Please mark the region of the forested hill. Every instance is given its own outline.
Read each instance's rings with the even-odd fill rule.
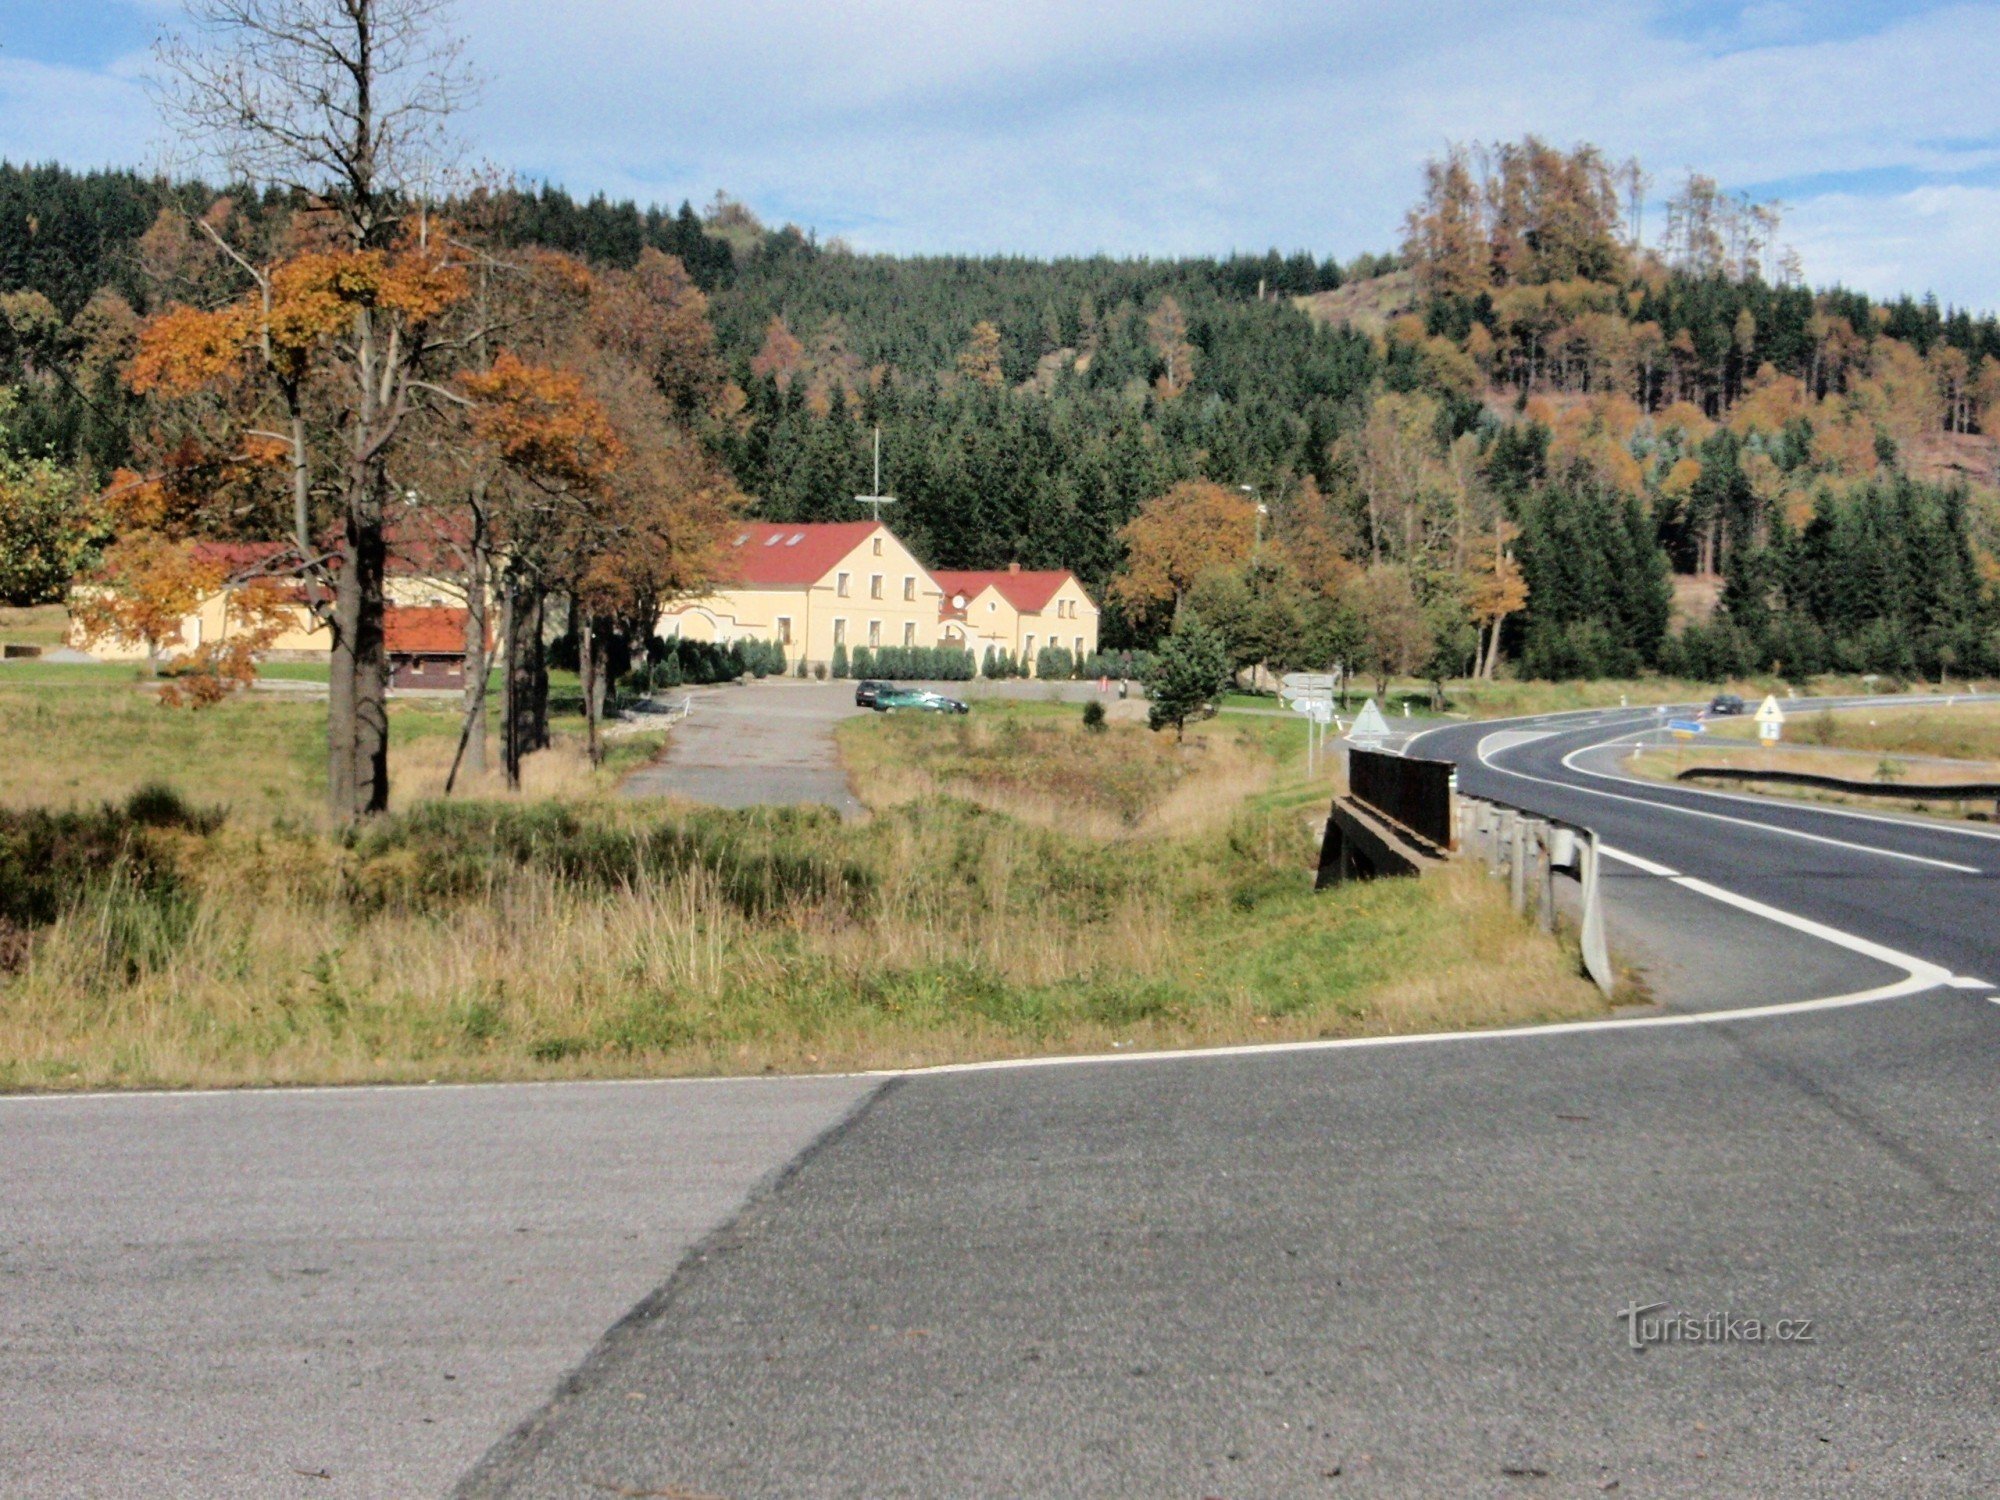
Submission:
[[[1208,557],[1237,580],[1207,600],[1209,611],[1279,622],[1243,648],[1273,661],[1352,650],[1357,613],[1410,618],[1395,652],[1439,671],[1515,663],[1553,674],[1641,670],[2000,670],[1994,594],[2000,515],[1991,486],[2000,413],[2000,323],[1912,296],[1884,303],[1838,289],[1813,291],[1781,247],[1777,215],[1692,176],[1676,194],[1659,244],[1639,243],[1615,173],[1591,147],[1562,152],[1532,140],[1432,162],[1397,254],[1341,263],[1304,253],[1180,259],[901,257],[861,254],[790,227],[771,229],[730,199],[668,211],[538,189],[448,207],[495,245],[548,247],[600,265],[628,267],[649,249],[679,258],[705,296],[725,393],[702,432],[760,512],[776,519],[846,519],[869,488],[875,427],[897,526],[938,567],[1072,566],[1113,602],[1108,631],[1146,636],[1166,618],[1140,587],[1132,521],[1159,497],[1200,484],[1269,510],[1257,559]],[[134,328],[162,302],[156,264],[171,218],[209,209],[217,193],[128,175],[0,166],[0,441],[102,478],[130,458],[140,409],[119,378]],[[281,226],[290,204],[236,193],[232,213]]]

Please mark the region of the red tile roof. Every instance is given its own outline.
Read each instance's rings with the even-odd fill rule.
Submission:
[[[968,602],[988,586],[994,587],[1021,613],[1040,613],[1072,574],[1067,570],[1008,570],[981,571],[938,571],[933,574],[945,592],[940,615],[952,618],[961,617],[964,611],[955,609],[951,602],[954,596],[963,595]]]
[[[805,587],[817,583],[877,528],[875,521],[860,521],[845,523],[779,524],[746,522],[733,533],[723,561],[724,582],[750,587]]]
[[[439,606],[391,606],[386,609],[384,627],[386,648],[389,653],[460,656],[465,648],[467,613],[464,609]]]

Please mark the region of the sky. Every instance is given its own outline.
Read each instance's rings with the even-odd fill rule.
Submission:
[[[1394,248],[1424,160],[1452,142],[1540,136],[1643,161],[1660,196],[1690,169],[1788,208],[1783,238],[1799,250],[1809,280],[1887,295],[1932,292],[1950,306],[2000,308],[2000,3],[1663,3],[1644,0],[1262,0],[560,0],[460,0],[458,20],[483,89],[459,126],[465,157],[572,190],[674,204],[725,189],[772,223],[791,221],[867,251],[1170,254],[1301,248],[1341,258]],[[172,159],[146,84],[153,38],[179,16],[174,0],[0,0],[0,159],[149,167]]]

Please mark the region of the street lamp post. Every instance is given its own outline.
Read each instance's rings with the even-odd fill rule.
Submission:
[[[1250,484],[1240,484],[1239,490],[1252,498],[1255,503],[1255,539],[1253,547],[1253,558],[1260,556],[1262,531],[1264,519],[1269,513],[1268,506],[1257,498],[1257,488]]]

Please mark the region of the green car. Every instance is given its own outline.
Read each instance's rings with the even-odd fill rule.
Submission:
[[[884,687],[877,692],[872,705],[876,711],[887,713],[902,710],[963,714],[969,713],[969,706],[962,701],[926,689]]]

